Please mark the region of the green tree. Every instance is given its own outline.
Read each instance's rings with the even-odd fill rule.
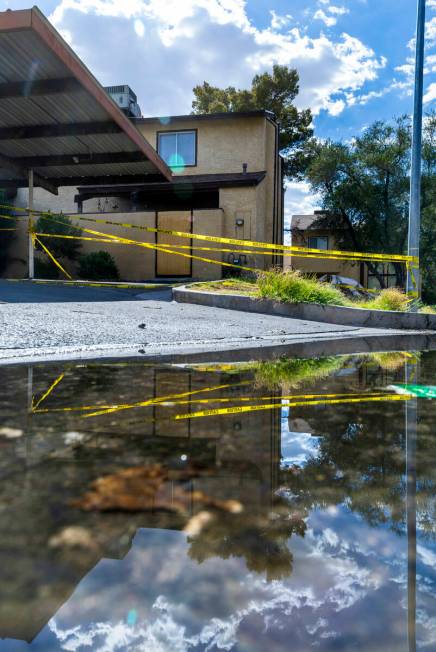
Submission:
[[[411,131],[410,120],[405,116],[390,123],[378,121],[369,126],[361,135],[348,143],[312,141],[306,146],[306,155],[310,162],[307,167],[306,176],[314,192],[320,196],[327,215],[320,217],[320,225],[338,228],[341,235],[339,244],[342,248],[363,251],[391,253],[402,253],[406,251],[407,243]],[[427,118],[424,133],[423,162],[423,219],[422,242],[422,267],[424,271],[424,294],[430,293],[435,278],[435,240],[434,203],[436,178],[435,149],[436,114],[432,113]],[[394,264],[397,284],[402,287],[406,281],[404,265]],[[370,265],[370,269],[378,278],[383,288],[383,279],[375,266]]]
[[[39,217],[35,225],[35,231],[38,233],[53,234],[67,236],[80,237],[82,233],[81,229],[73,225],[71,218],[65,215],[56,215],[44,214]],[[82,244],[80,240],[65,238],[59,238],[51,237],[48,239],[41,237],[41,239],[47,247],[56,258],[66,258],[74,262],[79,257]],[[36,249],[42,252],[42,248],[37,242]]]
[[[259,110],[267,110],[273,112],[280,125],[279,148],[285,160],[285,172],[288,177],[293,177],[301,174],[305,163],[305,152],[303,145],[313,136],[312,121],[312,115],[310,109],[300,111],[294,106],[294,101],[299,91],[299,77],[296,70],[283,65],[274,65],[272,73],[267,72],[254,76],[250,90],[241,90],[231,86],[224,89],[212,86],[207,81],[193,89],[195,98],[192,104],[193,114],[205,114],[223,112],[233,112]]]
[[[421,232],[421,248],[423,287],[425,294],[424,298],[430,303],[436,303],[436,111],[433,111],[426,119],[424,129],[423,162]]]

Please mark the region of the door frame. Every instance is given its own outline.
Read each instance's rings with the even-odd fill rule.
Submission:
[[[189,269],[189,275],[183,274],[158,274],[158,257],[159,251],[155,249],[155,278],[184,278],[188,277],[192,278],[193,259],[191,257],[189,260],[190,264]],[[158,216],[159,212],[162,213],[169,212],[173,213],[178,211],[176,210],[158,211],[157,209],[155,212],[155,228],[158,229]],[[190,209],[189,229],[189,233],[193,234],[193,209]],[[159,244],[158,241],[158,237],[159,233],[155,232],[155,244]],[[190,251],[192,256],[192,239]]]

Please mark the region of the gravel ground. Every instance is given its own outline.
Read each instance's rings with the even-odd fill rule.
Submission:
[[[170,289],[144,291],[103,288],[86,288],[37,285],[0,281],[0,362],[89,357],[141,354],[151,355],[174,352],[205,351],[218,351],[292,343],[298,341],[332,340],[352,337],[393,334],[398,332],[341,326],[274,316],[261,315],[172,302]]]

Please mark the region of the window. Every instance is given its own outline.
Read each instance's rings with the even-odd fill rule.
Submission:
[[[308,238],[308,247],[311,248],[323,250],[327,250],[328,248],[328,237],[326,236],[312,236]]]
[[[178,132],[162,132],[158,133],[158,153],[171,168],[177,168],[196,165],[196,131],[182,131]]]
[[[376,263],[377,272],[383,277],[385,287],[397,287],[397,278],[394,265],[391,263]],[[380,283],[377,277],[370,271],[368,273],[368,288],[373,289],[380,289]]]

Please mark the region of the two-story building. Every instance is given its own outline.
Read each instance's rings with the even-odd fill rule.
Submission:
[[[380,284],[378,279],[365,262],[342,261],[337,259],[303,257],[293,254],[284,257],[284,269],[295,269],[307,274],[312,274],[318,277],[325,277],[329,280],[333,277],[341,277],[351,279],[366,288],[380,290]],[[332,225],[324,219],[325,211],[319,210],[312,214],[300,215],[293,215],[291,219],[291,238],[293,246],[309,248],[325,251],[343,250],[343,227]],[[384,287],[394,287],[398,284],[393,264],[389,262],[375,264],[379,275],[383,277]]]
[[[41,188],[34,189],[34,207],[38,210],[48,210],[82,218],[80,227],[98,229],[91,221],[87,224],[83,218],[101,217],[103,213],[111,213],[110,220],[161,229],[282,244],[283,240],[283,169],[278,147],[279,126],[269,111],[254,111],[245,113],[228,113],[163,117],[130,117],[131,121],[167,164],[173,173],[171,181],[154,180],[152,176],[124,175],[122,184],[111,176],[110,182],[97,185],[84,177],[81,186],[60,188],[57,198]],[[122,280],[140,281],[158,278],[177,278],[210,279],[219,278],[232,268],[199,260],[191,256],[263,269],[282,262],[272,255],[256,256],[203,250],[215,246],[207,242],[137,230],[128,230],[111,225],[99,225],[98,231],[124,236],[130,239],[158,245],[179,245],[182,255],[117,244],[83,243],[82,253],[104,249],[114,255]],[[27,206],[29,192],[24,188],[18,190],[16,201],[17,206]],[[26,276],[26,266],[16,261],[8,276]]]

